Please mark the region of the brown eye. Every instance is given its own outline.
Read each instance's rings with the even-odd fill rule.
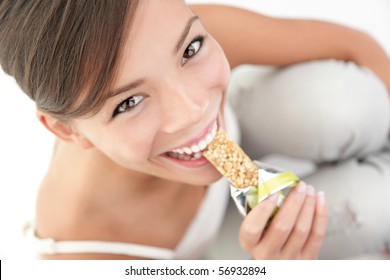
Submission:
[[[135,108],[144,98],[144,96],[139,96],[135,95],[130,97],[119,104],[114,111],[113,116],[115,116],[118,114],[126,112],[131,110]]]
[[[195,42],[191,44],[186,50],[183,56],[183,57],[188,59],[189,58],[193,56],[197,51],[197,49],[199,49],[200,42],[199,44],[199,42]]]
[[[186,49],[184,52],[182,59],[182,63],[184,64],[186,62],[191,58],[198,53],[202,45],[202,44],[204,37],[200,36],[199,36],[195,38]]]

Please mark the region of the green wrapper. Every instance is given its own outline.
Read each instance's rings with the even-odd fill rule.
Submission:
[[[250,210],[260,203],[265,199],[275,193],[280,192],[278,204],[271,218],[274,216],[282,203],[290,188],[295,186],[299,183],[299,179],[292,171],[282,171],[281,169],[256,161],[253,162],[258,166],[259,181],[258,186],[249,186],[245,188],[236,188],[231,185],[231,195],[240,213],[244,216],[248,214]]]

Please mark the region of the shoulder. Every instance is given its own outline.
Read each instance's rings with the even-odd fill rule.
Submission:
[[[37,203],[35,236],[39,239],[52,239],[57,244],[53,246],[59,246],[57,242],[68,241],[74,242],[93,241],[110,241],[119,238],[113,233],[122,231],[117,226],[114,219],[108,219],[97,206],[93,206],[93,204],[84,199],[80,199],[75,193],[70,193],[57,190],[52,190],[46,185],[40,192]],[[77,250],[73,252],[53,254],[46,254],[41,251],[41,259],[71,260],[86,259],[90,260],[99,259],[107,260],[114,259],[140,259],[127,255],[122,255],[107,253],[78,253]],[[78,249],[84,245],[78,244]],[[72,252],[73,245],[70,248]]]
[[[83,212],[86,212],[86,207],[83,207],[81,202],[77,195],[65,190],[60,183],[56,186],[43,185],[38,193],[36,209],[36,227],[37,233],[40,238],[52,238],[56,240],[68,240],[77,236],[79,232],[84,230],[85,221]]]
[[[76,237],[85,231],[86,226],[91,224],[94,220],[90,218],[97,214],[97,210],[96,203],[94,197],[94,193],[89,190],[92,189],[87,187],[95,182],[87,178],[88,170],[83,166],[87,166],[85,158],[76,148],[69,144],[60,141],[56,143],[54,154],[47,171],[43,179],[37,195],[36,206],[36,218],[37,230],[40,237],[49,237],[58,240],[65,240]]]

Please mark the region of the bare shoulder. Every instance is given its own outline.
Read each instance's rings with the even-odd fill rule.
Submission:
[[[57,146],[51,162],[39,190],[36,203],[36,235],[40,238],[50,238],[56,241],[83,240],[95,240],[101,238],[100,234],[106,231],[98,231],[104,227],[105,222],[101,214],[101,211],[96,203],[93,192],[89,192],[89,189],[85,187],[88,183],[81,174],[85,172],[81,158],[74,157],[75,152],[70,149],[66,149],[60,142]],[[51,256],[49,257],[61,258],[66,256]],[[101,224],[101,228],[96,227]]]
[[[61,183],[54,185],[49,185],[47,182],[42,185],[38,195],[36,209],[36,219],[37,233],[40,238],[52,238],[55,240],[67,240],[72,239],[77,236],[79,232],[84,231],[85,221],[85,212],[87,212],[87,205],[82,205],[82,200],[76,196],[78,195],[63,188]]]
[[[115,217],[110,215],[103,209],[99,209],[99,205],[94,205],[86,200],[79,197],[74,193],[65,192],[60,190],[54,190],[55,187],[44,186],[38,197],[36,219],[36,234],[38,238],[49,238],[57,241],[91,241],[132,242],[131,235],[127,240],[124,236],[125,229],[117,224],[120,224]],[[106,253],[89,253],[75,253],[47,254],[41,255],[41,259],[64,260],[79,260],[86,259],[90,260],[139,259],[139,258],[126,255],[122,255]]]

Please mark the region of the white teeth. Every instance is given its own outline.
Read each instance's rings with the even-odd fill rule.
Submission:
[[[170,155],[176,158],[188,160],[186,156],[192,155],[191,159],[197,159],[201,157],[202,157],[202,155],[201,151],[202,151],[211,143],[215,136],[217,132],[217,122],[215,122],[210,132],[201,140],[197,143],[193,145],[190,147],[184,147],[177,149],[171,150]],[[174,155],[175,152],[178,155]]]
[[[191,151],[194,153],[196,153],[200,152],[201,149],[196,145],[194,145],[191,147]]]
[[[208,142],[207,141],[206,143],[207,139],[206,137],[206,141],[203,140],[198,143],[200,149],[202,150],[206,148],[208,144],[209,143],[212,141]],[[208,134],[207,136],[209,136]]]
[[[214,138],[216,134],[217,132],[217,127],[218,129],[217,124],[216,122],[215,122],[213,127],[211,133],[213,136]]]
[[[198,159],[202,157],[202,154],[200,153],[195,153],[194,156],[195,159]]]
[[[191,148],[185,147],[183,147],[184,152],[189,155],[193,153],[192,152]]]

